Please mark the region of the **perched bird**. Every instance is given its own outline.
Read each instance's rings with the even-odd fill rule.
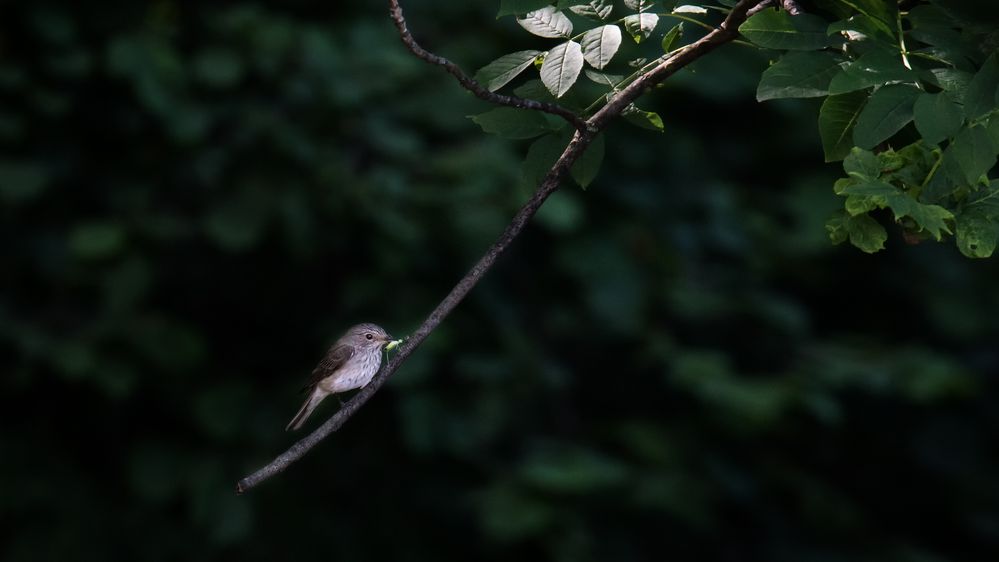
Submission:
[[[303,392],[309,391],[309,396],[299,411],[287,426],[285,430],[298,430],[319,403],[329,395],[363,387],[368,384],[379,370],[382,359],[382,349],[392,341],[392,337],[381,327],[370,323],[363,323],[352,327],[331,346],[322,360],[313,371],[309,384],[303,388]]]

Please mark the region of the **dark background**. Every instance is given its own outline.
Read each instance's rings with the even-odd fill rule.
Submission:
[[[587,192],[570,185],[555,195],[499,264],[366,407],[336,434],[285,473],[239,498],[233,484],[301,437],[283,431],[303,399],[296,393],[329,343],[353,322],[374,321],[400,336],[413,329],[492,241],[530,192],[518,168],[528,143],[487,137],[465,116],[487,110],[445,74],[406,53],[379,2],[164,2],[4,2],[0,24],[0,340],[3,433],[0,439],[0,560],[651,560],[886,561],[995,560],[999,553],[999,384],[999,287],[995,260],[965,260],[951,243],[907,246],[893,227],[887,251],[872,257],[848,246],[830,247],[823,224],[840,202],[830,190],[839,166],[822,164],[813,102],[756,104],[753,91],[768,54],[732,44],[680,74],[642,103],[665,118],[664,134],[616,123],[608,132],[606,165]],[[404,3],[417,40],[472,70],[507,52],[547,45],[496,14],[497,1]]]

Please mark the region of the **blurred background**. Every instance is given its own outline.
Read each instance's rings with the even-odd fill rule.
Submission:
[[[963,259],[953,244],[904,245],[896,228],[879,256],[829,244],[823,222],[841,203],[830,188],[840,166],[821,164],[814,103],[755,103],[754,89],[768,55],[734,44],[684,71],[641,103],[664,116],[664,134],[616,123],[609,131],[604,168],[586,192],[570,185],[555,195],[499,264],[361,412],[290,470],[239,498],[233,484],[303,436],[283,431],[303,399],[297,392],[330,342],[352,323],[374,321],[400,336],[415,328],[492,241],[531,191],[519,169],[529,141],[506,141],[483,134],[466,116],[489,109],[443,73],[406,53],[381,2],[110,2],[4,2],[0,24],[0,362],[4,427],[0,441],[0,558],[6,560],[529,560],[892,561],[995,560],[999,554],[999,328],[998,262]],[[499,2],[404,2],[416,39],[471,71],[507,52],[547,45],[495,15]],[[308,430],[336,410],[328,400]]]

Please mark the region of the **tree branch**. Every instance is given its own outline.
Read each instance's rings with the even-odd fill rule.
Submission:
[[[497,94],[484,88],[476,81],[463,72],[459,67],[447,59],[423,49],[410,34],[400,6],[398,0],[389,0],[390,16],[396,27],[405,46],[417,57],[429,63],[441,66],[448,72],[454,76],[462,86],[481,99],[495,104],[509,106],[522,109],[536,110],[553,114],[562,117],[578,130],[585,130],[586,124],[584,120],[572,111],[556,104],[543,102],[512,96]]]
[[[550,195],[556,191],[572,165],[582,154],[602,128],[645,91],[718,46],[737,37],[737,26],[746,19],[747,10],[762,0],[740,0],[720,26],[699,40],[678,51],[631,84],[579,128],[561,155],[544,177],[538,189],[516,214],[498,239],[430,314],[368,385],[362,389],[327,421],[265,466],[237,482],[237,493],[244,493],[269,478],[283,471],[332,433],[336,431],[368,401],[481,279],[518,235]],[[397,0],[389,0],[393,15],[405,43],[409,37]],[[428,57],[434,56],[416,47]],[[414,51],[421,58],[427,58]]]

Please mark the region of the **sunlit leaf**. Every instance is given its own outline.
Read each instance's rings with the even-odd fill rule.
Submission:
[[[621,32],[619,27],[615,25],[605,25],[588,31],[581,37],[581,44],[583,56],[590,65],[598,69],[603,69],[611,60],[621,45]]]
[[[541,52],[533,50],[525,50],[505,55],[495,60],[478,70],[474,79],[490,91],[495,91],[501,88],[527,68],[532,65]]]
[[[540,37],[551,38],[569,37],[573,31],[573,26],[569,18],[552,6],[548,6],[544,8],[527,13],[525,16],[517,18],[518,24],[529,32]]]
[[[658,14],[650,13],[641,13],[627,16],[624,20],[624,24],[625,28],[636,43],[641,43],[644,39],[648,38],[655,28],[659,20]]]
[[[573,41],[568,41],[551,49],[546,56],[540,72],[542,82],[556,98],[562,97],[576,81],[583,67],[584,59],[581,46]]]

